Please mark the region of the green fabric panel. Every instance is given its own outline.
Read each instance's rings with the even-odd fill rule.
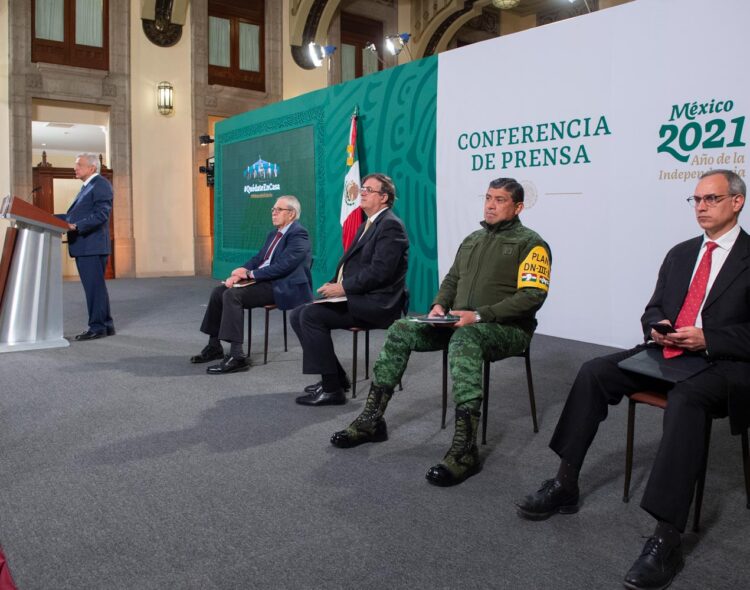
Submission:
[[[332,278],[338,260],[343,252],[339,219],[344,177],[346,173],[346,148],[351,115],[356,105],[359,109],[358,148],[361,173],[384,172],[393,178],[397,188],[397,200],[393,211],[405,222],[410,241],[409,269],[407,279],[413,310],[426,310],[438,288],[436,229],[435,168],[437,57],[431,57],[239,115],[219,123],[216,128],[215,248],[213,274],[216,279],[223,278],[253,255],[262,245],[257,236],[230,238],[224,235],[224,196],[222,192],[222,152],[225,145],[312,125],[315,158],[314,185],[310,191],[312,195],[297,195],[303,202],[302,222],[312,232],[314,261],[313,272],[314,288]],[[314,223],[309,205],[315,201]],[[268,228],[270,229],[270,213],[266,211]]]

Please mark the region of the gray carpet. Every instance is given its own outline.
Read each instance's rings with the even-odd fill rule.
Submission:
[[[343,407],[304,408],[292,400],[311,379],[300,374],[301,350],[291,330],[289,352],[283,352],[280,312],[272,312],[269,363],[262,366],[262,312],[256,311],[252,370],[248,373],[211,377],[187,359],[206,343],[198,328],[213,280],[202,278],[115,280],[109,284],[118,335],[57,350],[0,355],[0,540],[19,589],[464,588],[581,589],[617,588],[654,524],[638,505],[661,429],[658,409],[639,409],[632,501],[622,503],[626,406],[617,406],[601,429],[582,472],[583,505],[579,514],[536,523],[519,520],[512,503],[555,473],[557,461],[547,445],[573,377],[582,361],[612,349],[538,335],[531,346],[541,432],[532,432],[522,358],[493,364],[488,444],[481,449],[485,470],[456,488],[442,489],[427,485],[423,474],[449,447],[453,426],[440,430],[440,353],[416,353],[388,412],[389,442],[346,450],[330,447],[328,437],[360,412],[369,382],[360,381],[360,396]],[[739,444],[724,421],[715,424],[700,535],[686,534],[687,563],[674,589],[744,588],[748,585],[747,524]],[[65,283],[65,334],[71,337],[85,327],[85,308],[79,283]],[[342,331],[335,338],[343,365],[351,364],[351,335]],[[373,359],[382,344],[383,332],[372,333]]]

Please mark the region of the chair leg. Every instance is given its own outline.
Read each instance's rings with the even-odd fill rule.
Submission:
[[[352,332],[353,342],[352,365],[352,398],[356,398],[357,382],[357,368],[358,346],[358,332],[354,331]]]
[[[265,309],[265,323],[264,346],[264,365],[267,364],[268,348],[269,325],[270,311],[271,310]]]
[[[528,348],[524,353],[526,370],[529,399],[534,433],[538,433],[538,427],[535,397],[531,367],[530,360],[530,352]]]
[[[283,327],[284,347],[284,351],[288,353],[287,336],[287,310],[283,310]]]
[[[250,348],[253,342],[253,312],[252,308],[247,310],[247,358],[250,359]]]
[[[370,331],[365,329],[365,362],[366,372],[365,379],[369,379],[369,361],[370,341],[369,337],[370,335]]]
[[[712,421],[711,416],[707,414],[706,418],[705,435],[705,448],[702,466],[697,479],[694,508],[693,532],[699,532],[699,526],[705,482],[707,467],[710,442]]]
[[[446,429],[447,400],[448,390],[448,351],[445,347],[442,352],[442,413],[441,428]]]
[[[750,457],[748,441],[748,431],[746,428],[741,435],[741,439],[743,458],[743,465],[746,493],[746,505],[747,509],[750,509]]]
[[[490,362],[485,360],[483,368],[483,395],[482,430],[482,445],[486,445],[486,437],[488,413],[489,384],[490,376]]]
[[[635,418],[635,412],[636,404],[633,400],[629,400],[626,442],[626,455],[625,478],[623,494],[623,502],[629,502],[629,494],[632,471],[633,455],[634,426]]]

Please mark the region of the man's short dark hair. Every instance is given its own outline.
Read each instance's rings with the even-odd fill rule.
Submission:
[[[386,204],[387,207],[392,207],[396,197],[395,189],[395,185],[392,179],[387,175],[380,173],[372,173],[364,177],[361,181],[362,186],[369,179],[375,179],[381,183],[381,192],[387,195],[388,198]]]
[[[724,169],[714,169],[706,172],[700,176],[700,180],[701,180],[707,177],[719,174],[725,177],[729,186],[728,190],[733,195],[740,194],[746,197],[746,184],[739,175],[732,171]]]
[[[514,178],[498,178],[490,182],[489,187],[491,189],[503,189],[509,192],[514,203],[520,203],[524,202],[524,190],[521,184],[517,182]]]

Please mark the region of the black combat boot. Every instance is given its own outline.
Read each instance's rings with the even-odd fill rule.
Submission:
[[[350,448],[368,442],[382,442],[388,439],[386,422],[382,416],[393,393],[393,388],[372,384],[363,411],[345,430],[335,432],[331,438],[331,444],[340,448]]]
[[[481,413],[465,408],[457,407],[455,417],[455,431],[452,444],[442,461],[428,470],[426,478],[430,484],[441,486],[450,486],[457,485],[481,470],[482,466],[480,462],[476,442],[478,424]]]

